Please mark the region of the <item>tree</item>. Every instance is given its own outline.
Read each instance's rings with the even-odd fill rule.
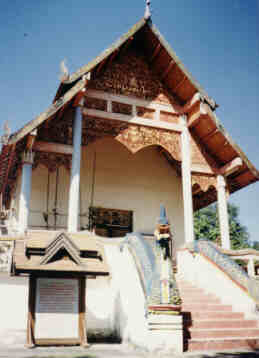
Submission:
[[[205,239],[213,241],[220,245],[220,234],[217,204],[213,204],[209,206],[198,211],[194,213],[194,225],[195,239]],[[249,234],[246,227],[241,224],[239,220],[239,209],[236,205],[232,204],[228,204],[229,224],[230,229],[230,233],[231,249],[238,249],[251,247],[249,243]]]

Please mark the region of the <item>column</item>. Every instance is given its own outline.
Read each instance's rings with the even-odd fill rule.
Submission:
[[[248,264],[247,267],[247,272],[250,277],[255,277],[255,273],[254,260],[253,258],[249,258]]]
[[[23,152],[22,161],[23,165],[22,168],[21,189],[19,201],[19,212],[18,225],[19,231],[20,233],[24,233],[28,228],[28,223],[30,206],[31,192],[32,167],[34,154],[31,150]]]
[[[230,243],[229,224],[228,215],[227,204],[226,187],[226,183],[225,179],[223,175],[218,175],[217,178],[217,186],[218,208],[218,213],[219,217],[220,231],[222,247],[226,249],[230,249],[231,247]]]
[[[181,143],[182,165],[182,189],[183,193],[184,215],[184,223],[185,243],[192,242],[194,241],[194,235],[193,212],[192,190],[191,175],[191,153],[190,140],[190,136],[186,120],[186,116],[181,116],[181,121],[183,125],[183,130],[181,134]]]
[[[76,232],[78,227],[79,205],[79,199],[80,177],[81,155],[82,126],[82,116],[80,107],[76,107],[74,120],[73,127],[73,150],[71,172],[69,193],[68,214],[68,232]]]

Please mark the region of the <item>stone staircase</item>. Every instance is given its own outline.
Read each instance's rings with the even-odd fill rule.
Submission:
[[[214,350],[221,351],[235,349],[254,349],[259,347],[259,320],[250,320],[244,318],[244,313],[231,311],[233,306],[222,304],[219,298],[212,294],[206,294],[205,291],[195,286],[176,275],[177,276],[177,282],[181,297],[183,302],[182,307],[184,326],[184,351],[193,351]]]

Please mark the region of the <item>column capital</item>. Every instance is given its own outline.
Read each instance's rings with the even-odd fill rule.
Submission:
[[[34,152],[31,150],[27,150],[23,152],[22,155],[22,162],[23,164],[27,163],[25,164],[31,164],[32,166],[34,159]]]

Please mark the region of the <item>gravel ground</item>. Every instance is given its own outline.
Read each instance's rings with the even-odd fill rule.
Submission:
[[[115,344],[93,344],[87,349],[79,347],[39,347],[32,349],[28,349],[22,346],[19,347],[15,346],[2,346],[0,349],[0,358],[120,358],[188,358],[186,357],[195,358],[252,358],[259,357],[259,352],[234,352],[214,353],[210,352],[177,354],[173,353],[157,352],[159,351],[151,352],[147,352],[130,346]]]

